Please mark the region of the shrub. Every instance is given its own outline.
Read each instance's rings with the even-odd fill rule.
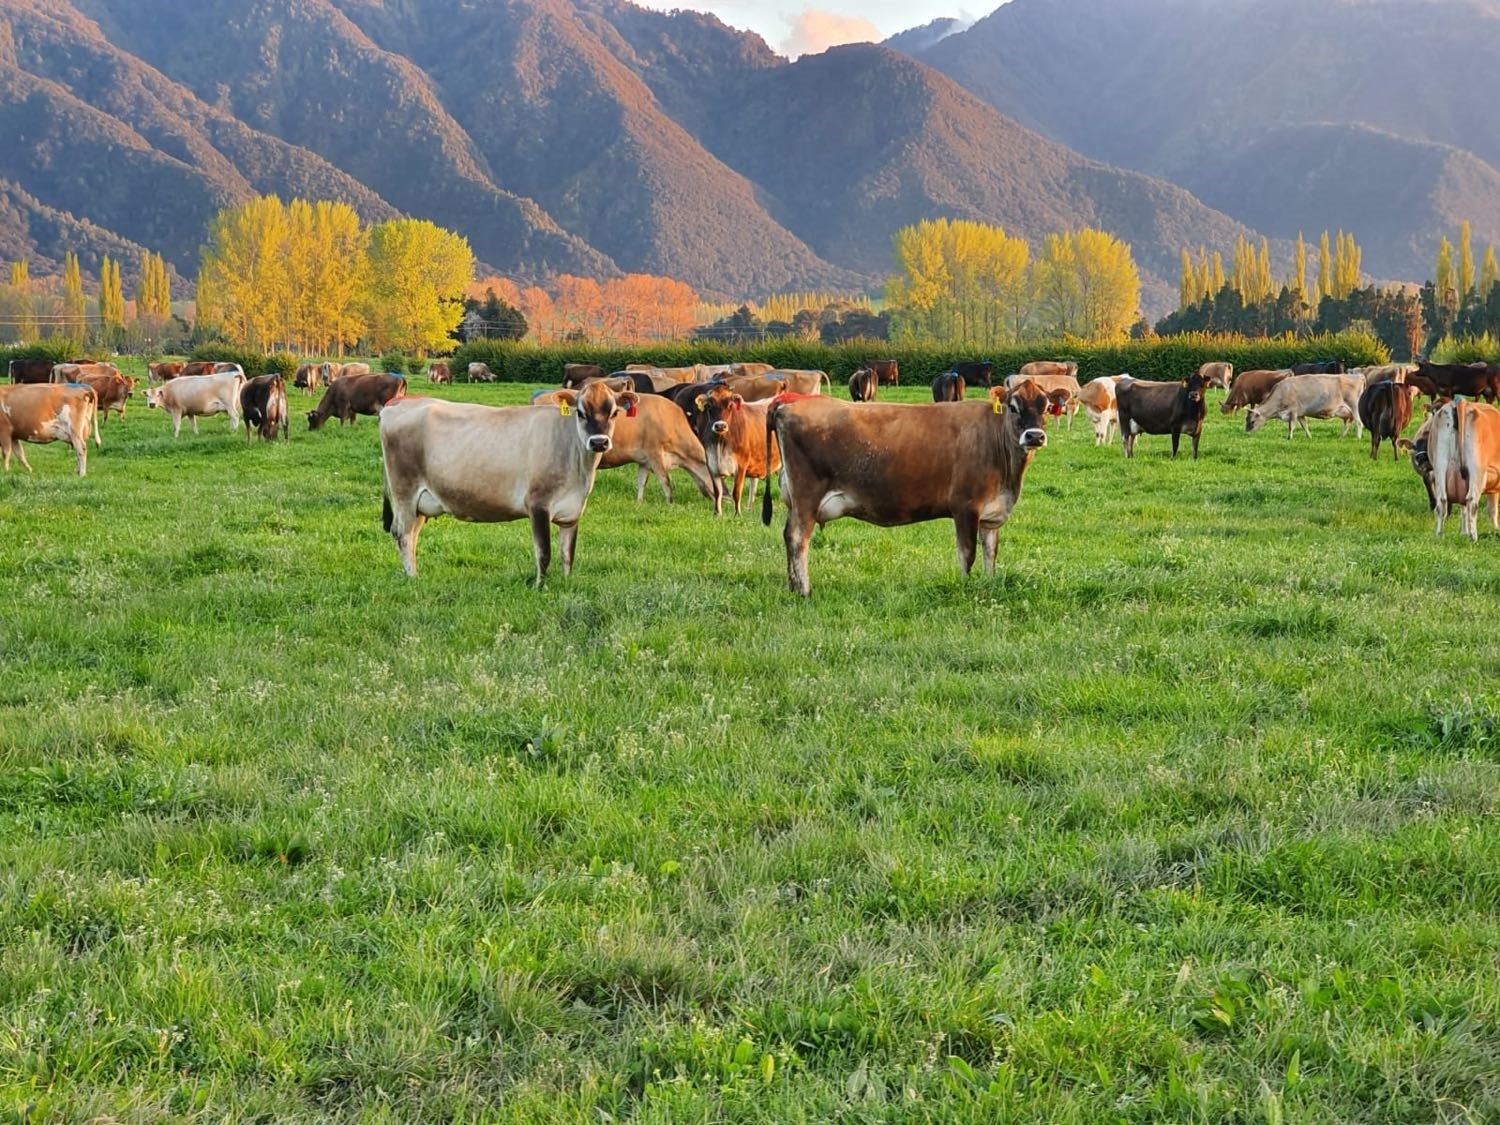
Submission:
[[[54,364],[87,357],[81,345],[71,339],[59,338],[50,339],[18,346],[0,347],[0,377],[4,377],[10,360],[33,359],[48,359]]]
[[[260,373],[280,373],[289,387],[293,383],[297,369],[300,365],[299,357],[289,353],[276,353],[265,357]],[[257,374],[246,369],[247,375]]]
[[[1482,361],[1490,363],[1500,361],[1500,342],[1487,332],[1478,336],[1446,337],[1432,350],[1432,362],[1450,364],[1464,364]]]
[[[969,360],[993,360],[998,378],[1035,359],[1076,359],[1081,380],[1127,372],[1144,379],[1179,379],[1212,359],[1232,362],[1237,370],[1279,368],[1314,359],[1341,358],[1350,367],[1388,362],[1388,353],[1378,340],[1359,333],[1341,333],[1308,337],[1255,338],[1202,334],[1103,343],[1063,340],[980,350],[941,345],[868,341],[836,345],[795,341],[773,341],[737,346],[706,342],[672,342],[648,346],[548,345],[496,340],[473,341],[457,348],[450,366],[461,373],[474,361],[487,363],[500,381],[557,385],[565,362],[597,363],[610,372],[634,361],[682,367],[696,363],[767,362],[779,367],[823,369],[838,387],[867,359],[892,358],[899,360],[902,384],[925,385],[957,363]]]
[[[206,343],[195,347],[187,357],[191,360],[238,363],[247,376],[251,377],[264,373],[267,369],[267,356],[252,349],[240,348],[221,343]]]
[[[422,377],[426,372],[430,362],[427,359],[418,357],[411,357],[406,364],[406,370],[408,374],[414,378]]]
[[[398,353],[390,353],[381,357],[380,365],[375,371],[400,374],[406,371],[406,358]]]

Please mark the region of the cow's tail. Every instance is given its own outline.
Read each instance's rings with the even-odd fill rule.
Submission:
[[[1466,486],[1465,492],[1470,481],[1470,472],[1466,438],[1467,439],[1469,404],[1459,400],[1456,404],[1457,446],[1456,451],[1458,459],[1460,476]]]
[[[772,493],[772,483],[773,475],[771,470],[773,445],[777,440],[777,422],[780,405],[773,400],[767,414],[765,459],[766,477],[762,505],[761,518],[764,526],[770,526],[773,512]]]
[[[389,492],[385,491],[383,494],[382,521],[384,530],[388,533],[392,530],[394,519],[394,514]]]
[[[826,393],[830,395],[833,393],[831,378],[828,372],[819,370],[820,384],[826,388]]]

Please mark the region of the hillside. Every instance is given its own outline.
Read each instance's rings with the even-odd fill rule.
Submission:
[[[1500,120],[1459,76],[1487,73],[1500,47],[1500,8],[1490,0],[1058,0],[1012,0],[972,27],[915,53],[1002,112],[1084,154],[1171,180],[1249,225],[1284,235],[1313,213],[1319,225],[1356,230],[1371,270],[1389,276],[1421,277],[1431,267],[1432,231],[1451,228],[1458,216],[1481,222],[1496,206],[1491,190],[1493,165],[1500,164]],[[1303,127],[1332,125],[1340,129],[1321,136],[1333,149],[1317,152]],[[1451,150],[1465,151],[1489,169],[1451,163]],[[1403,149],[1378,139],[1380,134],[1416,143]],[[1058,81],[1061,59],[1069,80]]]
[[[160,250],[190,275],[207,221],[217,208],[259,192],[343,198],[372,220],[403,213],[426,217],[466,234],[481,260],[526,281],[564,272],[601,276],[639,270],[681,277],[709,296],[738,297],[789,289],[877,287],[889,269],[889,240],[897,225],[940,214],[985,219],[1035,239],[1052,230],[1100,224],[1132,242],[1146,271],[1149,312],[1169,298],[1178,244],[1231,241],[1246,229],[1164,182],[1085,159],[1008,118],[930,68],[883,47],[843,48],[788,64],[759,39],[700,12],[653,12],[620,0],[163,0],[0,0],[0,121],[15,142],[0,153],[0,173],[41,206],[86,220],[120,238]]]

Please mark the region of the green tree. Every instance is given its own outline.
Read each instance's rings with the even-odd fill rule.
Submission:
[[[382,352],[394,350],[422,357],[432,350],[447,350],[450,338],[462,318],[464,290],[474,281],[474,258],[466,239],[425,220],[399,219],[376,225],[370,233],[367,305],[376,348]]]

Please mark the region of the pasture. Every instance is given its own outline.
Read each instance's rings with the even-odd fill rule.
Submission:
[[[308,434],[296,391],[291,443],[247,446],[219,416],[174,443],[168,420],[135,399],[78,480],[64,445],[28,449],[36,474],[0,478],[0,1103],[17,1119],[733,1120],[738,1121],[1486,1121],[1500,1116],[1500,717],[1495,666],[1500,537],[1437,539],[1416,474],[1326,421],[1293,442],[1210,411],[1201,461],[1167,459],[1168,438],[1141,437],[1134,462],[1094,445],[1084,416],[1037,455],[1001,544],[997,576],[959,581],[948,522],[887,531],[844,520],[814,540],[810,602],[786,591],[780,526],[712,514],[683,473],[670,509],[653,482],[637,508],[632,468],[602,474],[580,530],[576,574],[534,590],[528,526],[430,523],[410,582],[380,524],[381,466],[374,419]],[[525,388],[456,386],[437,393],[489,402],[523,402]]]

